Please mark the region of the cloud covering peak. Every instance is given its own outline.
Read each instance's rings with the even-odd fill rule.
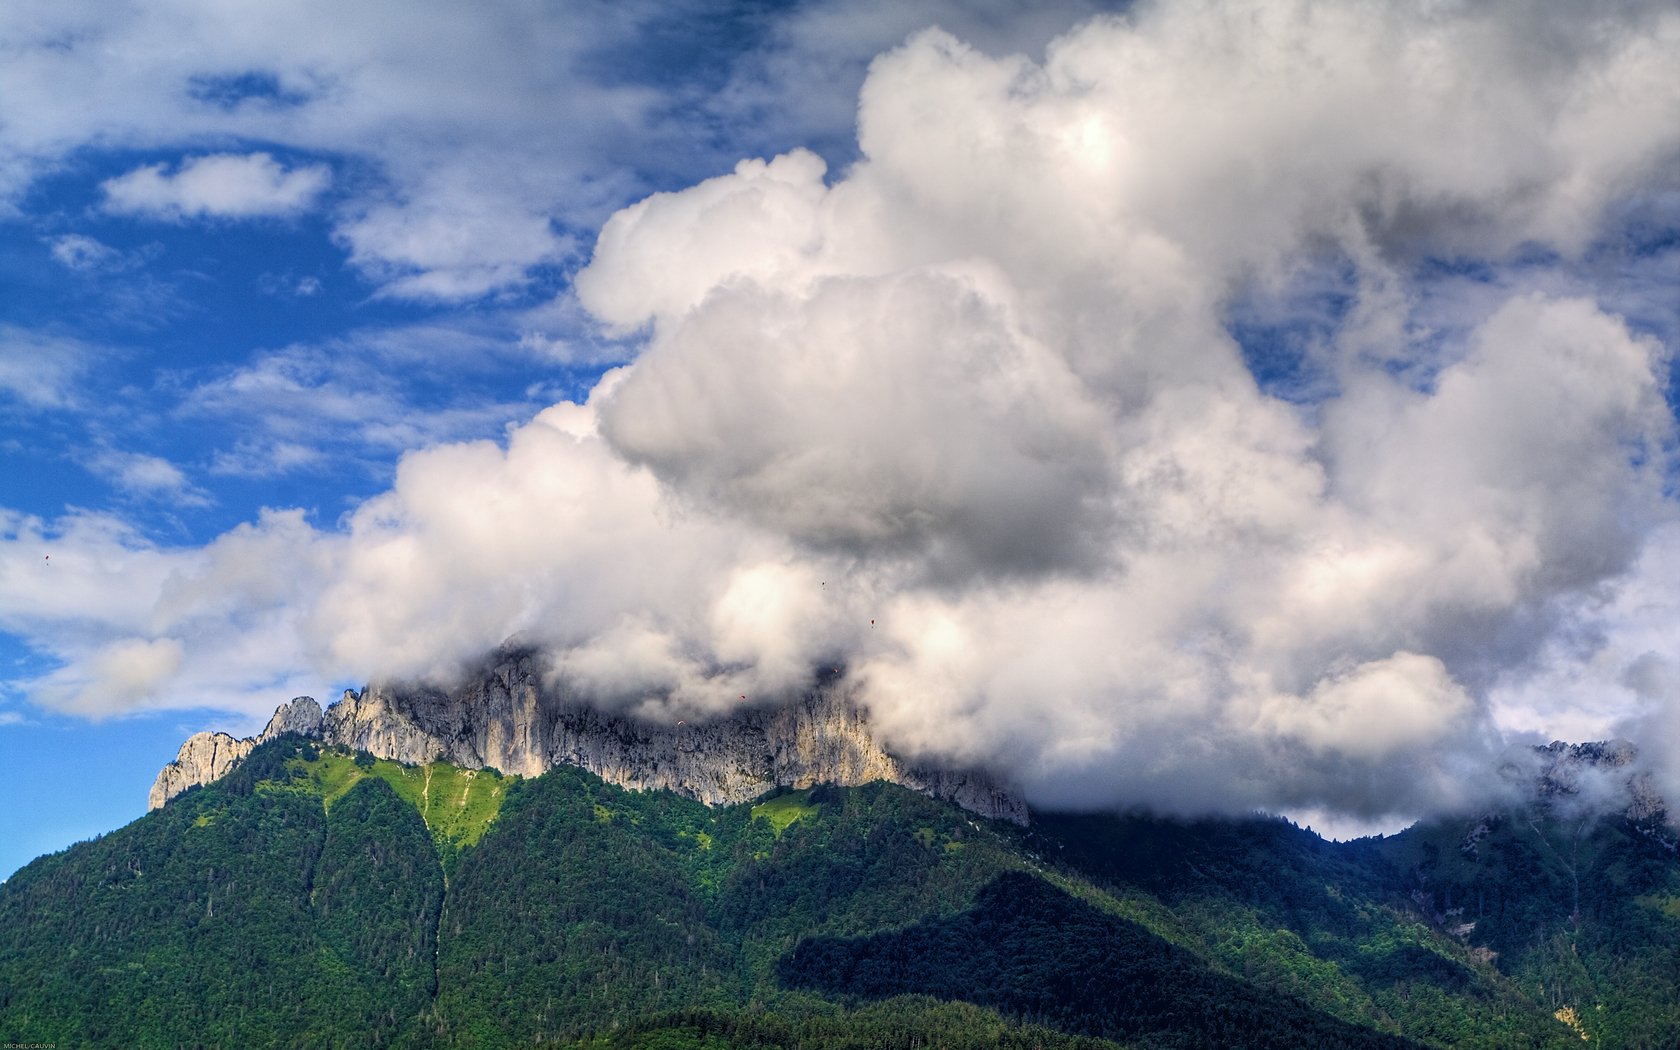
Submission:
[[[889,744],[916,757],[997,765],[1041,804],[1408,814],[1466,804],[1507,734],[1548,733],[1555,710],[1511,702],[1596,606],[1638,581],[1649,550],[1672,544],[1674,413],[1665,398],[1670,348],[1602,303],[1581,269],[1627,199],[1672,192],[1680,139],[1680,16],[1670,7],[1353,5],[1279,2],[1155,4],[1090,22],[1052,43],[1043,61],[988,56],[935,29],[876,59],[860,96],[858,162],[839,174],[799,150],[633,205],[608,220],[574,289],[583,308],[641,350],[580,403],[556,404],[497,443],[443,445],[407,455],[391,488],[330,532],[278,513],[201,551],[142,551],[95,530],[87,542],[149,566],[159,600],[119,622],[90,608],[64,610],[90,639],[36,698],[68,705],[158,703],[264,633],[284,639],[240,686],[284,675],[288,658],[344,675],[440,674],[513,636],[552,649],[557,675],[602,702],[654,714],[762,702],[804,687],[814,665],[842,666]],[[1655,718],[1679,699],[1628,654],[1621,716]],[[1262,342],[1311,379],[1292,395],[1254,346]],[[19,601],[0,611],[8,625],[43,638],[46,620]],[[1245,309],[1288,320],[1241,340],[1233,332]],[[1480,268],[1513,275],[1463,288],[1446,279]],[[13,550],[46,526],[13,523]]]

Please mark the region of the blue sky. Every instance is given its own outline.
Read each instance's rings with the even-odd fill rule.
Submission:
[[[731,697],[792,692],[811,660],[842,653],[886,732],[903,749],[1001,765],[1040,803],[1282,811],[1390,820],[1458,803],[1503,746],[1558,735],[1657,734],[1676,717],[1674,408],[1680,236],[1674,12],[1642,3],[1526,18],[1515,4],[1448,16],[1403,3],[1321,18],[1311,5],[1158,3],[1106,19],[1092,3],[290,4],[231,9],[185,0],[145,5],[15,3],[0,15],[0,620],[0,764],[21,796],[0,817],[0,871],[141,815],[151,777],[193,730],[253,731],[294,692],[327,700],[374,677],[439,675],[509,636],[535,638],[609,707],[716,711]],[[838,581],[820,608],[803,596],[810,576]]]

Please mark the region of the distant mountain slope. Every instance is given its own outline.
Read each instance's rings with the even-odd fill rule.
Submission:
[[[1595,1046],[1680,1047],[1680,871],[1669,830],[1658,820],[1602,817],[1541,801],[1528,807],[1472,820],[1423,824],[1368,848],[1391,867],[1415,913],[1508,975],[1548,1012],[1590,1036]]]
[[[95,1046],[707,1047],[952,1046],[1581,1046],[1679,1045],[1675,856],[1667,842],[1619,816],[1549,843],[1573,869],[1523,838],[1548,818],[1513,815],[1475,838],[1482,861],[1457,850],[1465,829],[1427,826],[1390,840],[1334,845],[1279,820],[1178,823],[1139,818],[1040,816],[1030,829],[991,821],[894,785],[819,786],[716,809],[666,791],[630,792],[574,767],[527,779],[387,762],[287,734],[256,747],[230,774],[107,836],[30,864],[0,889],[0,1040]],[[1478,893],[1484,916],[1470,932],[1464,903]]]
[[[950,1000],[967,999],[1078,1033],[1126,1039],[1141,1038],[1160,1046],[1204,1047],[1217,1046],[1364,1048],[1395,1050],[1417,1044],[1308,1010],[1296,999],[1270,993],[1210,969],[1204,961],[1133,923],[1082,902],[1033,875],[1017,872],[1001,875],[981,890],[972,908],[960,914],[862,938],[807,938],[781,962],[780,973],[787,984],[874,1000],[916,992]]]

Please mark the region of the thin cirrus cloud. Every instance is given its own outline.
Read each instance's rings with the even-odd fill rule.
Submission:
[[[351,463],[378,474],[389,469],[389,458],[404,451],[500,429],[504,420],[526,417],[541,405],[528,400],[489,400],[455,388],[473,376],[473,365],[493,361],[496,350],[469,329],[417,325],[399,329],[350,333],[320,345],[294,345],[258,354],[239,366],[219,370],[188,389],[176,411],[183,420],[239,421],[233,446],[216,450],[212,470],[218,474],[258,476]],[[439,389],[417,390],[407,380],[407,372],[422,366],[450,377],[433,385]]]
[[[61,265],[74,272],[87,273],[103,270],[121,264],[122,258],[119,251],[89,236],[77,234],[66,234],[52,238],[49,244],[50,256]]]
[[[312,207],[331,182],[331,169],[323,163],[288,168],[266,152],[246,154],[214,154],[186,159],[173,169],[162,162],[138,168],[102,183],[105,210],[112,213],[172,221],[200,218],[252,219],[295,216]]]
[[[211,475],[256,478],[269,478],[297,471],[322,467],[330,462],[330,457],[317,447],[279,439],[262,440],[241,439],[230,448],[217,449],[209,468]]]
[[[70,409],[80,404],[82,380],[105,352],[94,345],[73,336],[0,323],[0,395],[32,411]]]

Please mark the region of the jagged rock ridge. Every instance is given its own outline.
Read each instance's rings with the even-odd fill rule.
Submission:
[[[280,707],[260,736],[239,741],[225,734],[196,733],[159,775],[148,801],[154,810],[185,789],[221,777],[258,744],[288,731],[413,765],[440,760],[468,768],[490,768],[530,777],[562,764],[581,767],[614,784],[634,789],[668,789],[714,806],[748,801],[778,786],[806,787],[820,782],[851,786],[885,779],[951,802],[986,817],[1026,823],[1026,804],[983,773],[916,768],[889,754],[876,742],[861,711],[831,689],[818,688],[791,705],[767,710],[748,709],[722,718],[660,724],[600,712],[546,690],[535,653],[508,653],[458,689],[380,684],[346,694],[323,712],[313,699],[302,696]]]
[[[148,810],[158,809],[170,799],[191,787],[213,781],[226,774],[256,746],[257,740],[252,738],[238,739],[226,733],[199,732],[192,735],[182,744],[176,759],[162,768],[149,792]]]
[[[1667,815],[1666,803],[1658,791],[1648,770],[1639,769],[1639,748],[1624,739],[1573,744],[1557,741],[1533,748],[1543,765],[1537,781],[1536,801],[1546,808],[1584,808],[1602,810],[1620,809],[1628,820],[1635,823],[1661,822]]]
[[[324,716],[316,701],[308,697],[298,697],[278,708],[261,734],[253,738],[235,738],[224,732],[202,732],[191,735],[182,745],[175,760],[163,767],[148,794],[148,810],[158,809],[170,799],[191,787],[213,781],[227,774],[259,744],[289,731],[317,737]]]

